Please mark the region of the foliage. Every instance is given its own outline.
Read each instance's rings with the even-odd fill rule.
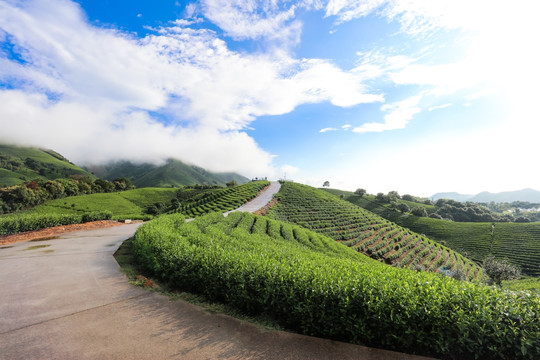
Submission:
[[[329,181],[325,181],[323,184],[323,187],[328,188],[330,187],[330,185]]]
[[[444,220],[437,213],[432,213],[427,217],[420,217],[403,214],[391,209],[371,195],[366,195],[361,198],[353,196],[347,197],[346,200],[361,207],[377,214],[389,220],[420,234],[424,234],[431,239],[435,240],[463,254],[479,263],[489,255],[491,236],[491,222],[456,222]],[[520,267],[523,273],[529,276],[540,276],[540,222],[523,223],[507,222],[496,223],[493,253],[496,258],[508,258],[510,262]],[[427,210],[428,213],[433,210]]]
[[[418,206],[417,206],[413,208],[412,209],[411,211],[412,215],[420,217],[424,217],[428,216],[427,212],[424,207]]]
[[[485,272],[489,277],[492,283],[501,286],[502,280],[511,280],[520,278],[521,272],[519,268],[513,264],[509,263],[507,259],[497,259],[492,256],[490,256],[485,259],[483,263],[483,267]]]
[[[28,210],[23,211],[12,214],[4,215],[10,217],[23,216],[26,214],[50,214],[81,215],[88,212],[105,211],[110,211],[113,215],[113,219],[117,220],[130,219],[134,219],[147,220],[153,217],[145,212],[148,207],[156,203],[168,204],[175,197],[177,189],[151,188],[143,188],[117,192],[81,195],[52,200]]]
[[[253,181],[239,186],[209,190],[204,189],[187,192],[183,189],[177,192],[177,197],[178,203],[172,203],[168,211],[180,212],[188,216],[193,217],[216,211],[223,212],[234,210],[253,198],[257,196],[260,191],[271,183],[268,181]]]
[[[423,266],[426,270],[435,272],[443,265],[448,266],[452,273],[457,270],[463,270],[469,279],[481,279],[482,271],[478,265],[459,254],[425,237],[398,226],[372,213],[330,194],[326,191],[287,181],[281,188],[277,195],[279,202],[268,211],[267,216],[280,220],[294,223],[323,234],[373,258],[390,265],[403,267],[414,268],[418,265]],[[360,199],[357,195],[348,198]]]
[[[403,213],[410,212],[410,209],[408,205],[404,203],[399,203],[397,206],[397,210],[398,210]]]
[[[101,179],[92,180],[91,178],[84,176],[74,176],[69,179],[43,180],[38,180],[5,188],[0,188],[0,214],[14,212],[30,208],[44,203],[49,200],[59,199],[71,196],[94,193],[122,191],[134,188],[129,180],[125,178],[119,178],[112,182]]]
[[[355,195],[357,195],[361,197],[365,195],[366,194],[366,190],[364,189],[359,188],[355,191]]]
[[[538,344],[540,333],[540,297],[527,294],[505,292],[489,287],[460,282],[435,274],[394,268],[377,264],[326,237],[296,226],[244,213],[235,213],[226,218],[214,213],[186,224],[182,215],[163,216],[140,227],[134,237],[133,246],[137,258],[146,269],[184,290],[198,292],[213,300],[224,301],[247,313],[264,313],[279,321],[283,326],[306,334],[401,351],[448,358],[483,358],[487,359],[520,358],[537,359],[540,355]]]
[[[511,290],[516,291],[523,291],[523,290],[532,292],[540,295],[540,276],[535,278],[522,278],[522,279],[502,281],[502,288]]]
[[[26,147],[20,147],[0,144],[0,187],[7,187],[34,181],[38,181],[55,180],[59,178],[68,178],[73,175],[82,175],[94,179],[93,175],[74,165],[62,156],[52,151]]]
[[[112,214],[107,211],[103,211],[99,212],[95,212],[78,215],[72,214],[68,215],[56,214],[30,214],[22,216],[18,216],[0,217],[0,235],[7,235],[21,232],[32,231],[54,226],[82,223],[87,222],[101,220],[108,220],[112,218]]]
[[[512,221],[512,216],[508,214],[508,216],[496,214],[485,207],[476,203],[470,202],[463,203],[458,201],[447,199],[440,199],[434,204],[437,208],[436,213],[440,215],[441,217],[455,221],[462,222],[488,222],[493,221],[497,222]]]

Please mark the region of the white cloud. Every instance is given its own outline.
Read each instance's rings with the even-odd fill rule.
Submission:
[[[342,128],[343,129],[347,131],[348,130],[352,127],[350,124],[345,124],[347,125],[343,125]]]
[[[276,39],[294,44],[298,43],[301,30],[301,25],[299,21],[294,20],[295,15],[296,5],[291,5],[287,7],[281,7],[279,1],[271,0],[255,1],[257,0],[231,0],[227,1],[215,0],[202,0],[202,7],[205,17],[212,21],[217,25],[229,36],[237,40],[254,39],[263,38]]]
[[[446,104],[444,104],[430,107],[428,110],[428,111],[432,111],[445,108],[452,106],[452,104],[448,103]]]
[[[345,71],[326,61],[317,59],[294,59],[282,53],[252,55],[233,51],[213,31],[192,29],[188,27],[195,20],[179,21],[157,30],[155,34],[139,39],[116,30],[97,28],[88,24],[78,5],[64,1],[53,2],[29,1],[21,4],[0,3],[0,33],[13,44],[25,61],[21,63],[0,55],[0,81],[14,83],[17,90],[0,89],[1,103],[6,104],[0,111],[1,139],[35,144],[55,149],[78,162],[101,162],[118,158],[157,161],[170,157],[177,157],[217,171],[241,171],[247,175],[275,172],[271,155],[259,148],[252,138],[242,131],[258,116],[286,114],[301,104],[327,101],[342,107],[382,100],[382,96],[370,93],[363,84],[367,76],[353,71]],[[166,116],[166,122],[157,121]]]
[[[324,128],[319,131],[320,133],[324,133],[330,131],[336,131],[339,129],[331,127],[326,127],[328,128]]]
[[[338,16],[338,23],[349,21],[353,19],[359,18],[367,15],[383,5],[388,0],[329,0],[326,6],[326,17],[333,16]]]
[[[361,125],[363,126],[353,128],[352,132],[362,133],[375,132],[379,132],[404,128],[413,117],[413,116],[421,111],[421,108],[418,106],[421,98],[420,96],[414,96],[393,104],[386,104],[381,107],[381,110],[388,112],[384,117],[385,123],[368,123]]]
[[[281,166],[281,170],[284,174],[293,175],[299,172],[299,169],[296,167],[288,164]]]

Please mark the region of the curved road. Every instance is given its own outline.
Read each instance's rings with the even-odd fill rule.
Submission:
[[[166,296],[130,285],[112,255],[123,241],[133,235],[138,224],[65,234],[50,240],[24,242],[0,247],[0,359],[392,359],[418,359],[418,357],[284,332],[263,330],[225,315],[212,313],[183,301],[170,301]]]

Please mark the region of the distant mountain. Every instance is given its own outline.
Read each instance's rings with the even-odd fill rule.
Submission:
[[[440,199],[449,199],[458,201],[462,202],[469,201],[469,199],[473,197],[475,195],[458,194],[460,193],[454,192],[447,192],[443,193],[437,193],[431,196],[432,201],[436,201]]]
[[[510,203],[516,201],[522,201],[534,203],[540,203],[540,191],[532,189],[524,189],[522,190],[496,193],[484,192],[474,195],[466,195],[453,192],[445,193],[438,193],[433,195],[432,198],[435,201],[442,198],[446,199],[450,199],[463,202],[469,201],[476,202],[488,203],[492,201],[496,203],[502,203],[506,202]]]
[[[0,187],[4,187],[11,186],[37,179],[47,179],[51,180],[59,178],[67,178],[73,175],[86,175],[94,180],[95,176],[70,162],[66,158],[52,150],[41,149],[33,147],[23,147],[10,145],[0,144]]]
[[[500,203],[504,202],[525,201],[533,203],[540,203],[540,191],[528,188],[516,191],[511,191],[498,193],[482,192],[473,197],[468,201],[481,202],[491,202],[491,201]]]
[[[128,177],[136,187],[170,187],[197,184],[224,185],[232,180],[240,184],[248,182],[249,179],[236,173],[214,173],[193,165],[188,165],[178,160],[169,159],[165,164],[160,166],[149,164],[135,164],[127,161],[117,162],[100,166],[88,166],[88,170],[98,176],[108,180],[112,180],[118,177]]]

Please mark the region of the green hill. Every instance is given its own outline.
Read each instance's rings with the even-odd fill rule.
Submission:
[[[422,268],[428,271],[441,271],[454,276],[462,275],[471,278],[481,278],[483,273],[480,267],[472,261],[458,253],[438,243],[387,220],[373,213],[352,204],[322,190],[303,185],[290,182],[285,182],[278,194],[278,204],[270,209],[268,216],[278,220],[291,222],[325,235],[373,258],[389,265],[412,268]]]
[[[31,209],[1,216],[0,218],[33,215],[79,215],[102,211],[110,212],[113,219],[147,219],[164,212],[180,212],[189,217],[196,217],[211,212],[219,211],[223,212],[235,209],[253,198],[268,185],[269,181],[256,181],[229,188],[195,189],[188,187],[178,189],[174,188],[141,188],[119,192],[91,194],[67,197],[48,201]]]
[[[90,173],[71,163],[61,155],[51,150],[45,150],[32,147],[23,147],[10,145],[0,144],[0,187],[7,187],[27,182],[35,179],[52,180],[60,178],[67,178],[73,175],[85,175],[93,179],[96,177]]]
[[[348,196],[346,200],[411,230],[424,235],[445,245],[457,251],[478,262],[482,261],[488,256],[491,245],[491,222],[457,222],[424,217],[419,217],[406,213],[401,213],[379,203],[371,196]],[[494,239],[492,252],[495,257],[501,259],[506,258],[512,263],[519,266],[524,274],[531,276],[540,276],[540,222],[528,223],[522,223],[501,222],[495,224]]]
[[[185,185],[203,184],[216,185],[224,185],[233,180],[240,184],[245,183],[250,180],[245,177],[235,173],[214,173],[193,165],[188,165],[178,160],[170,159],[163,165],[159,166],[145,163],[139,164],[123,161],[100,166],[89,166],[88,169],[98,176],[110,180],[119,177],[128,177],[136,187],[177,187]]]
[[[169,204],[176,195],[178,189],[151,188],[141,188],[120,192],[91,194],[67,197],[48,201],[29,210],[22,211],[12,214],[4,215],[4,217],[14,217],[34,214],[38,215],[51,214],[65,215],[80,214],[99,211],[107,211],[111,212],[114,219],[147,219],[153,217],[146,213],[147,208],[157,203]]]

